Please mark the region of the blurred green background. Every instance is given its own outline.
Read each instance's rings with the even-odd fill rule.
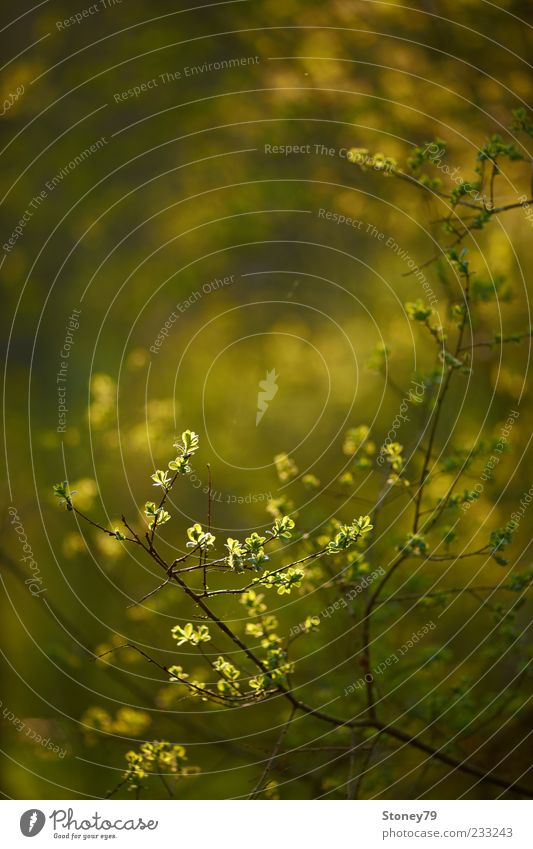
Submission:
[[[109,664],[91,662],[91,653],[131,639],[168,664],[177,661],[169,627],[192,613],[173,588],[142,608],[126,608],[160,580],[152,567],[58,511],[50,487],[67,476],[91,516],[106,523],[135,512],[151,493],[150,473],[171,457],[174,436],[190,426],[203,440],[194,478],[173,497],[174,522],[166,537],[169,549],[180,552],[186,526],[206,513],[207,461],[212,466],[216,533],[263,527],[266,497],[292,499],[310,532],[335,512],[345,518],[369,510],[381,486],[379,477],[361,473],[347,496],[335,484],[347,465],[341,446],[346,428],[366,423],[380,445],[399,406],[394,387],[370,362],[381,345],[390,350],[386,364],[395,385],[405,391],[415,370],[432,369],[432,345],[412,327],[401,305],[424,295],[415,277],[405,277],[405,263],[368,230],[374,224],[420,264],[434,253],[435,221],[443,209],[397,181],[354,168],[344,154],[352,145],[406,159],[413,146],[441,136],[449,142],[446,161],[470,178],[476,149],[491,132],[505,133],[513,110],[529,97],[526,2],[419,2],[416,10],[393,2],[233,2],[182,11],[161,2],[116,3],[61,27],[84,6],[51,1],[34,8],[18,5],[14,24],[4,11],[2,102],[23,85],[24,92],[2,117],[2,317],[5,333],[5,460],[2,559],[3,707],[67,752],[61,759],[2,717],[3,793],[14,798],[80,798],[103,795],[118,781],[132,740],[167,738],[187,746],[189,760],[205,774],[179,784],[178,796],[207,798],[238,796],[249,792],[276,737],[276,724],[285,711],[277,703],[232,713],[177,699],[158,673],[132,654],[116,653]],[[497,480],[463,519],[471,540],[490,509],[492,528],[504,524],[532,479],[524,453],[529,441],[530,399],[522,394],[529,353],[526,345],[481,353],[473,379],[457,387],[438,444],[465,445],[495,434],[519,402],[521,415],[511,437],[515,453],[501,459]],[[531,264],[531,225],[520,208],[497,220],[470,250],[479,275],[506,274],[516,294],[511,303],[482,305],[475,334],[523,330],[528,312],[526,286]],[[349,668],[354,645],[341,639],[345,623],[339,618],[302,669],[306,697],[318,704],[335,698],[358,673]],[[281,798],[332,796],[345,766],[306,753],[283,766]],[[481,613],[454,644],[454,631],[476,607],[472,598],[455,603],[438,640],[452,638],[448,672],[489,628]],[[362,795],[378,793],[394,779],[391,799],[413,791],[412,777],[403,785],[401,775],[418,761],[405,750],[369,776]],[[283,451],[322,482],[318,494],[279,480],[272,459]],[[42,593],[33,598],[23,580],[29,575],[8,509],[15,508],[40,571]],[[69,318],[80,309],[67,367],[65,432],[59,432],[58,377]],[[529,190],[529,167],[518,162],[500,178],[497,198],[510,203]],[[520,741],[531,719],[523,710],[488,744],[487,761]],[[398,500],[383,512],[383,562],[397,543],[407,501]],[[331,601],[326,588],[316,599],[297,598],[279,613],[286,627]],[[258,384],[275,368],[278,392],[257,427]],[[327,729],[306,719],[298,741],[328,743]],[[426,273],[446,317],[446,283],[435,264]],[[393,646],[428,619],[417,608],[398,627]],[[464,793],[469,783],[454,773],[437,790],[444,797]],[[512,562],[527,564],[527,522],[521,523]],[[359,220],[360,229],[320,217],[321,208]],[[480,575],[481,584],[501,581],[501,568],[491,561]],[[499,686],[514,674],[511,658],[493,673]],[[30,213],[14,245],[4,248],[27,209]],[[473,657],[455,677],[480,674]],[[173,312],[177,316],[158,348],[155,340]],[[419,422],[401,436],[412,450]],[[270,146],[297,145],[304,151],[285,155]],[[165,798],[165,789],[153,780],[148,795]],[[464,576],[463,566],[445,577],[451,586]],[[142,712],[116,717],[122,705]],[[518,776],[525,754],[513,753]]]

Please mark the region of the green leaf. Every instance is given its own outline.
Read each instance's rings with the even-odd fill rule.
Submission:
[[[167,511],[162,508],[157,508],[156,513],[154,519],[150,522],[149,527],[152,530],[164,524],[170,520],[171,516]]]
[[[291,531],[294,529],[295,525],[294,521],[288,516],[283,516],[276,519],[271,531],[273,538],[287,539],[292,537]]]
[[[187,534],[190,541],[185,544],[191,548],[199,548],[205,550],[213,545],[215,541],[215,537],[211,533],[203,531],[202,526],[198,523],[196,523],[187,529]]]
[[[330,540],[327,546],[327,552],[331,554],[339,553],[346,550],[361,537],[371,532],[373,527],[369,516],[360,516],[358,519],[354,519],[351,525],[341,525],[333,540]]]
[[[211,640],[208,627],[205,625],[200,625],[196,630],[192,623],[188,623],[182,627],[177,625],[172,628],[171,632],[173,636],[177,641],[178,645],[182,645],[188,643],[195,646],[202,642],[207,642]]]
[[[187,458],[185,456],[181,456],[173,460],[168,463],[168,468],[173,471],[177,471],[181,474],[187,474],[191,472],[191,467],[188,462]]]
[[[70,492],[68,482],[67,480],[63,481],[63,482],[53,485],[53,490],[54,494],[59,500],[60,505],[65,504],[67,510],[69,511],[73,510],[72,501],[72,497],[76,491]]]
[[[421,322],[426,322],[429,317],[433,314],[433,310],[431,307],[427,307],[421,299],[418,299],[414,302],[406,302],[405,305],[406,312],[411,320],[415,320]]]
[[[154,485],[162,487],[166,492],[170,488],[171,480],[167,470],[156,470],[154,474],[151,475],[151,479],[154,481]]]
[[[228,550],[229,553],[226,561],[229,567],[234,570],[240,572],[244,571],[244,564],[243,560],[245,553],[245,549],[238,540],[228,537],[225,546]]]
[[[176,447],[186,459],[187,459],[198,450],[199,444],[199,435],[190,430],[187,430],[182,433],[181,440],[174,443],[174,447]]]

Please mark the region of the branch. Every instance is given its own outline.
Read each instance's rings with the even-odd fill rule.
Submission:
[[[533,791],[521,784],[513,782],[492,774],[492,769],[487,771],[454,758],[446,754],[439,749],[435,749],[412,736],[400,730],[382,723],[377,723],[373,725],[383,733],[422,751],[439,761],[460,771],[510,791],[515,791],[529,798],[533,798]]]
[[[282,744],[295,713],[295,707],[293,706],[286,722],[282,728],[271,755],[254,789],[248,798],[253,799],[257,797],[261,791],[262,786],[264,782],[271,770],[274,762],[280,751]]]
[[[466,592],[493,592],[503,590],[511,592],[516,592],[515,588],[509,585],[501,584],[503,585],[485,586],[477,586],[469,587],[469,586],[450,588],[445,588],[441,590],[422,593],[409,594],[398,596],[393,594],[383,599],[382,604],[390,602],[394,602],[411,601],[423,598],[434,597],[450,594],[460,594]],[[524,585],[524,589],[527,587],[532,586],[533,582],[529,582]]]

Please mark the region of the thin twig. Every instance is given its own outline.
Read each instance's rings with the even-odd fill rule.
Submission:
[[[271,755],[265,766],[260,778],[255,787],[248,798],[253,799],[257,797],[261,791],[263,785],[271,770],[272,766],[280,751],[282,744],[294,715],[296,708],[293,706],[286,722],[282,728]]]

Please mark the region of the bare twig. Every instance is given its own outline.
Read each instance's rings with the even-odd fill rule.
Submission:
[[[257,797],[261,791],[262,787],[272,768],[272,766],[280,751],[284,739],[294,716],[296,708],[293,706],[286,722],[282,728],[271,755],[265,766],[263,771],[255,787],[248,798],[253,799]]]

